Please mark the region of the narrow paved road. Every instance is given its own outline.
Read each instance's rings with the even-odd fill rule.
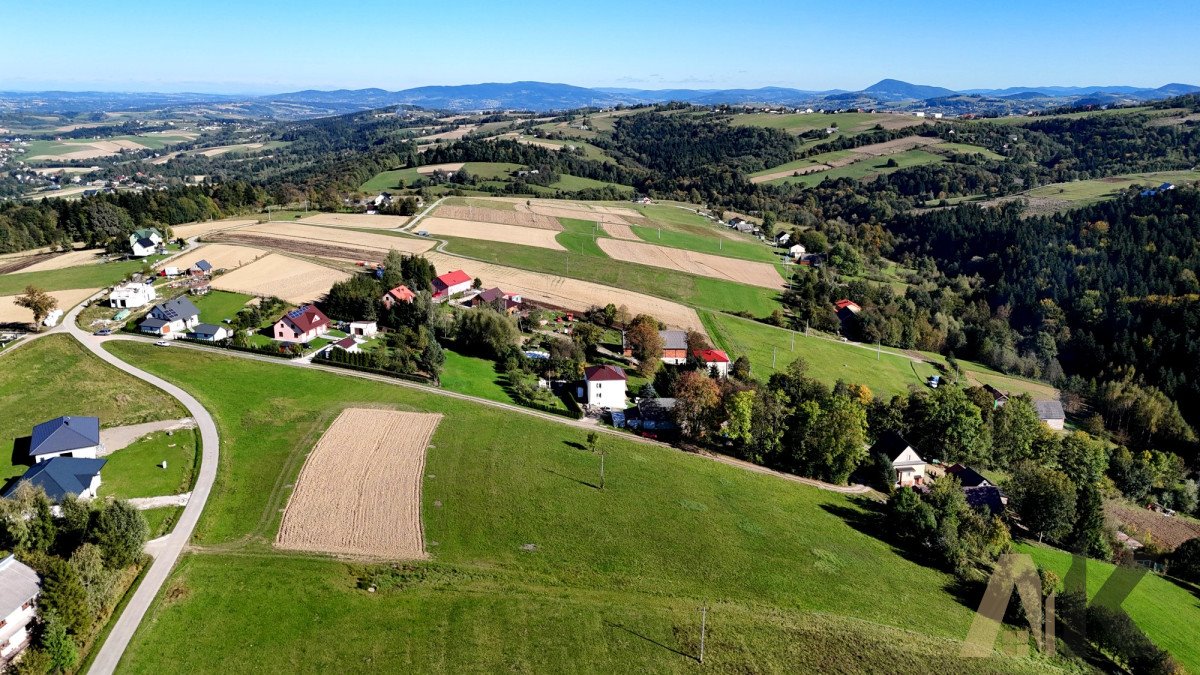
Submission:
[[[76,319],[83,306],[78,306],[66,315],[57,332],[68,332],[99,358],[125,372],[165,391],[180,401],[188,411],[200,431],[202,448],[201,463],[191,496],[172,532],[155,545],[157,554],[130,601],[114,623],[111,631],[97,654],[89,672],[104,675],[114,672],[130,640],[189,540],[207,500],[216,476],[218,460],[219,437],[215,422],[206,409],[190,394],[176,386],[120,360],[102,348],[103,338],[96,337],[76,326]]]

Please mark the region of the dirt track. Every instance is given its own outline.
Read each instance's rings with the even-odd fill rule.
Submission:
[[[659,267],[704,276],[774,289],[783,288],[785,281],[773,265],[766,263],[742,260],[637,242],[603,238],[596,241],[603,251],[614,259]]]
[[[359,557],[398,559],[418,559],[426,557],[421,520],[421,491],[427,447],[442,416],[435,414],[348,408],[336,419],[309,454],[284,512],[276,543],[278,548]]]

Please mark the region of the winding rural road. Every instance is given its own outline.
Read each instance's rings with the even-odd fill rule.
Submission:
[[[54,332],[68,332],[99,358],[125,372],[164,390],[182,403],[200,431],[202,451],[199,472],[189,500],[172,532],[156,545],[157,554],[131,599],[114,623],[110,632],[94,659],[89,673],[104,675],[114,672],[130,640],[188,542],[202,512],[216,477],[219,443],[217,427],[209,412],[191,395],[179,387],[126,363],[103,349],[101,345],[107,338],[96,337],[76,326],[76,319],[83,307],[79,305],[67,314]]]

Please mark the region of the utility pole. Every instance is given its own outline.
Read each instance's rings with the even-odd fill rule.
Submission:
[[[777,351],[775,347],[773,347],[772,360],[772,369],[775,369],[776,365],[776,351]]]
[[[877,341],[877,361],[881,360],[880,359],[880,341]]]
[[[702,618],[700,642],[700,650],[699,661],[702,665],[704,661],[706,630],[706,619],[707,609],[706,604],[702,606]]]

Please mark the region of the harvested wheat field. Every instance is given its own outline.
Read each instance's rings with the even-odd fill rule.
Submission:
[[[614,238],[635,241],[642,240],[633,231],[629,225],[612,223],[602,223],[600,224],[604,231]]]
[[[326,293],[334,283],[348,279],[350,275],[321,265],[276,254],[271,254],[227,274],[217,276],[212,283],[212,288],[260,296],[276,296],[289,302],[298,303],[315,301]]]
[[[209,157],[218,156],[232,151],[253,150],[264,147],[264,143],[247,143],[222,146],[217,146],[200,150],[195,154]]]
[[[598,239],[597,243],[604,252],[614,259],[675,270],[708,277],[774,289],[782,288],[785,282],[774,266],[768,263],[740,260],[651,244],[614,239]]]
[[[291,222],[262,223],[237,230],[239,235],[260,236],[295,240],[298,241],[348,245],[360,248],[386,251],[392,249],[408,253],[421,253],[433,247],[434,242],[411,238],[354,231],[349,229],[309,225]]]
[[[814,165],[787,170],[779,171],[767,174],[751,177],[749,182],[756,183],[761,183],[783,178],[799,175],[805,175],[829,170],[835,168],[829,164],[814,164]]]
[[[98,263],[103,260],[103,251],[95,249],[72,251],[57,255],[24,268],[22,272],[33,272],[55,270]]]
[[[173,226],[171,231],[176,238],[189,239],[193,237],[205,235],[214,232],[255,224],[258,220],[246,219],[233,219],[198,223],[191,223]]]
[[[216,244],[206,244],[178,258],[181,267],[192,267],[200,260],[206,260],[217,270],[232,270],[251,263],[257,259],[268,255],[267,251],[261,249],[220,243]]]
[[[562,231],[562,225],[553,217],[518,211],[472,206],[441,206],[432,214],[442,218],[493,223],[531,228],[538,228],[556,231]]]
[[[917,148],[940,144],[945,142],[942,138],[913,136],[859,147],[851,150],[854,154],[875,157],[896,154]],[[860,160],[852,157],[845,160],[830,162],[835,166],[841,166]]]
[[[430,175],[439,170],[448,173],[453,173],[464,167],[465,163],[461,162],[455,163],[448,163],[425,165],[417,167],[416,172],[421,175]]]
[[[421,519],[421,489],[427,448],[442,415],[436,414],[348,408],[339,415],[309,454],[285,510],[276,540],[277,548],[358,557],[397,559],[426,558]]]
[[[549,229],[520,227],[511,225],[436,217],[421,220],[419,227],[431,233],[459,237],[532,246],[557,250],[566,250],[556,239],[556,232]]]
[[[409,221],[409,217],[405,216],[376,215],[362,214],[322,213],[300,219],[294,222],[306,224],[372,229],[395,229],[403,226]]]
[[[430,252],[424,256],[432,262],[437,270],[462,269],[470,275],[481,279],[485,287],[498,286],[507,292],[519,294],[527,298],[561,308],[582,311],[594,306],[603,306],[609,303],[626,306],[633,315],[643,313],[651,315],[668,326],[706,332],[694,310],[681,304],[660,298],[591,282],[486,263],[442,253]]]
[[[476,129],[479,125],[473,124],[460,125],[452,130],[439,133],[427,136],[421,137],[421,140],[459,140]]]
[[[18,295],[0,297],[0,324],[19,323],[32,323],[33,317],[32,312],[25,308],[17,306],[14,302]],[[58,308],[65,312],[97,292],[100,289],[75,289],[49,292],[49,294],[58,300]]]

